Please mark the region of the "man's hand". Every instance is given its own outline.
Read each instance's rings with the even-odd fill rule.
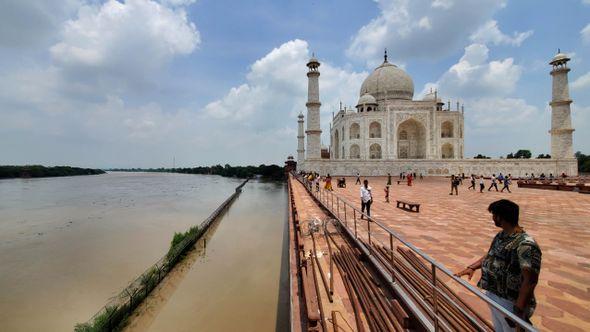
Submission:
[[[468,267],[463,270],[459,272],[454,274],[454,276],[461,278],[463,276],[468,276],[468,280],[471,280],[473,277],[475,270],[471,268]]]

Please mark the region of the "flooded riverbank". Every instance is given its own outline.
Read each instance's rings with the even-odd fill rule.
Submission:
[[[243,192],[223,216],[212,228],[187,257],[142,304],[130,320],[126,331],[220,331],[267,331],[288,329],[288,279],[281,280],[281,266],[286,277],[288,265],[284,244],[286,234],[286,192],[283,184],[254,182],[246,185]]]
[[[241,181],[213,176],[170,174],[112,173],[104,175],[84,177],[0,180],[0,317],[0,331],[63,331],[72,330],[75,323],[84,322],[113,296],[166,252],[174,231],[183,231],[205,219],[230,194]]]

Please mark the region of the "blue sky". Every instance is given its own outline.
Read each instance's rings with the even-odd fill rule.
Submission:
[[[280,163],[296,149],[296,115],[305,109],[306,77],[305,61],[314,51],[321,62],[320,93],[322,101],[322,126],[327,133],[330,115],[340,101],[354,106],[363,80],[382,59],[383,48],[388,48],[391,61],[403,67],[414,79],[416,99],[429,87],[437,87],[444,99],[459,100],[465,104],[467,158],[479,153],[497,157],[524,147],[536,154],[549,152],[549,101],[551,97],[550,60],[558,48],[572,56],[570,76],[574,132],[574,149],[590,153],[590,0],[563,0],[557,8],[553,1],[455,0],[306,1],[146,0],[106,1],[93,0],[35,1],[8,0],[0,15],[0,164],[64,164],[95,167],[151,167],[170,166],[175,156],[177,165],[188,166],[222,163],[241,164]]]

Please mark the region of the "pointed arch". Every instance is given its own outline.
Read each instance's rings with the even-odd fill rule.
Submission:
[[[375,121],[373,122],[371,122],[369,126],[369,138],[381,138],[381,125],[379,122]]]
[[[360,137],[360,126],[358,123],[354,123],[350,126],[349,133],[349,139],[359,139]]]
[[[354,144],[350,146],[349,153],[349,158],[352,159],[360,159],[360,149],[359,145],[355,144]]]
[[[369,153],[370,159],[380,159],[382,158],[381,147],[379,144],[375,143],[369,147]]]

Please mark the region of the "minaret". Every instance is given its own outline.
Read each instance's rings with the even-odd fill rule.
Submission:
[[[551,120],[551,129],[549,132],[551,135],[551,157],[557,159],[570,158],[574,158],[572,143],[572,134],[574,130],[571,123],[571,114],[570,105],[572,101],[569,96],[569,87],[567,73],[571,70],[567,66],[567,62],[571,59],[558,50],[558,54],[554,57],[550,63],[553,69],[550,73],[553,77],[552,82],[552,101],[549,103],[552,109]]]
[[[319,98],[319,80],[320,72],[317,70],[320,65],[319,61],[312,54],[312,57],[307,64],[309,69],[307,74],[308,80],[308,100],[306,104],[307,110],[307,128],[306,132],[307,136],[307,159],[321,159],[321,138],[320,115],[320,108],[321,104]]]
[[[297,162],[300,166],[304,161],[305,157],[304,138],[304,116],[301,112],[298,117],[298,134],[297,138],[298,142],[297,155]]]

